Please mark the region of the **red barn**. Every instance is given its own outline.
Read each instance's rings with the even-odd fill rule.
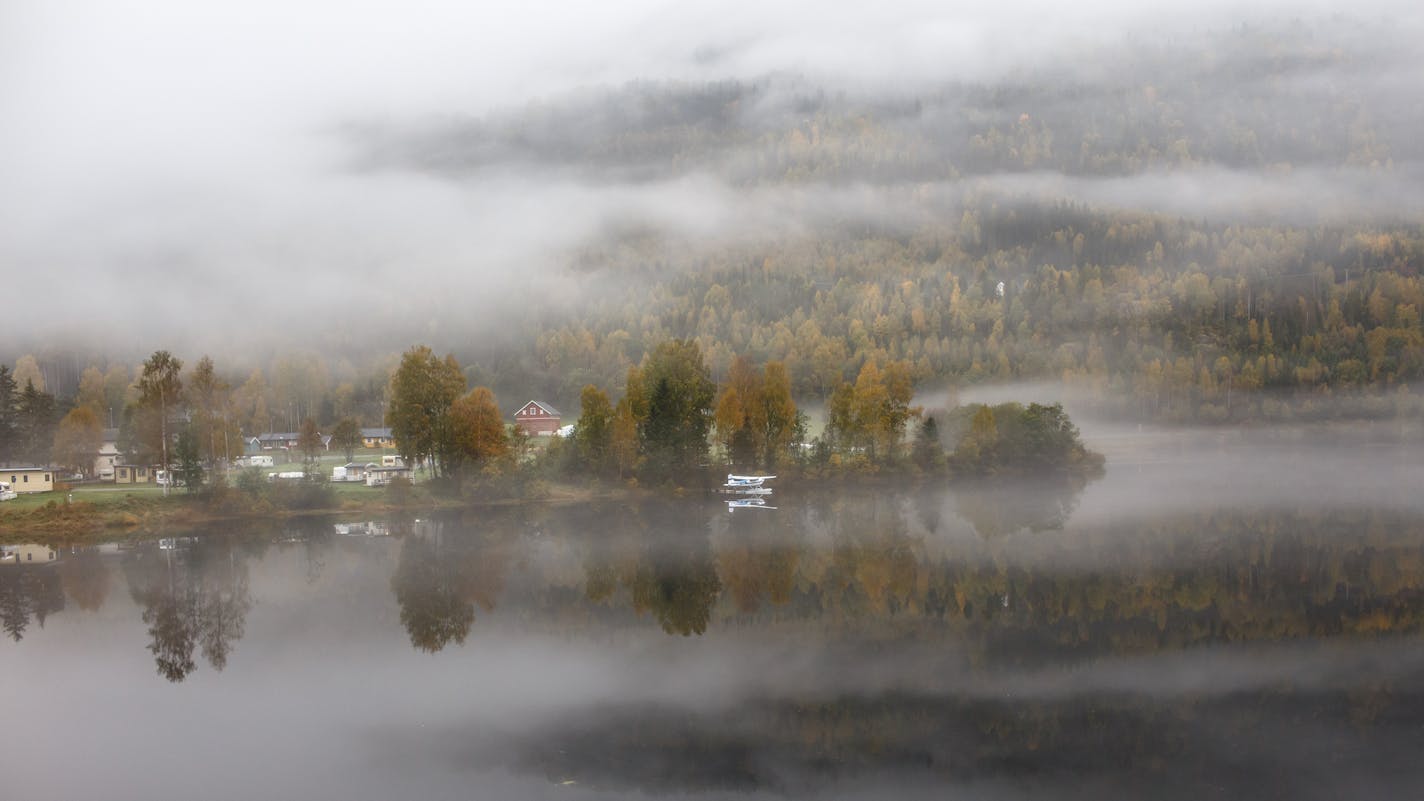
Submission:
[[[531,435],[552,436],[561,426],[561,417],[560,412],[547,404],[531,400],[518,410],[515,414],[515,425],[523,429]]]

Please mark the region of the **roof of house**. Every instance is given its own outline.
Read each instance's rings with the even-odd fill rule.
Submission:
[[[0,468],[0,471],[9,472],[55,472],[55,468],[49,467],[23,466],[15,466],[13,467],[6,467]]]
[[[522,409],[531,404],[539,407],[546,415],[553,416],[561,416],[561,413],[553,407],[545,403],[536,400],[532,400],[518,408]]]
[[[384,428],[361,428],[360,433],[363,438],[389,438],[392,436],[390,428],[386,427]]]
[[[256,439],[263,442],[271,441],[296,440],[300,438],[299,434],[292,432],[282,432],[278,433],[272,432],[257,435]]]

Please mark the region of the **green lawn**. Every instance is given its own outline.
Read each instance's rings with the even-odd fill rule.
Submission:
[[[73,500],[104,506],[122,503],[129,496],[148,498],[162,497],[163,488],[153,484],[118,485],[111,483],[77,485],[70,490],[20,495],[14,500],[0,504],[0,512],[25,512],[41,507],[50,502],[65,503],[67,496],[72,494]],[[317,462],[322,475],[329,478],[332,468],[347,463],[344,452],[324,452]],[[289,458],[288,453],[275,451],[268,454],[274,456],[274,467],[258,469],[264,472],[284,472],[305,470],[303,461],[278,462],[277,458]],[[329,485],[343,495],[357,495],[380,492],[384,488],[369,488],[359,482],[340,482]],[[357,449],[351,461],[364,464],[369,463],[381,464],[383,455],[392,455],[393,451],[376,449]],[[187,493],[184,488],[175,488],[171,494],[181,497]],[[238,471],[234,471],[228,478],[234,481]]]
[[[72,496],[75,502],[86,502],[101,506],[121,503],[130,496],[150,498],[162,496],[162,487],[151,485],[116,486],[112,484],[78,486],[68,491],[55,491],[31,494],[23,494],[14,500],[5,502],[0,507],[4,511],[27,511],[41,507],[53,501],[60,504],[65,503],[68,496]]]
[[[305,470],[305,465],[299,452],[270,451],[262,454],[272,456],[275,465],[270,468],[259,468],[268,472],[289,472]],[[371,449],[356,449],[350,461],[361,464],[370,463],[381,464],[383,456],[396,455],[393,450]],[[330,476],[332,468],[348,463],[344,451],[333,451],[320,454],[317,462],[326,476]]]

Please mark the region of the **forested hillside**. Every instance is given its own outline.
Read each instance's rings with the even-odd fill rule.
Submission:
[[[1061,377],[1141,419],[1217,421],[1342,411],[1322,399],[1343,394],[1391,398],[1424,367],[1419,270],[1424,263],[1419,183],[1424,100],[1403,88],[1408,57],[1380,27],[1339,21],[1199,34],[1150,47],[1088,51],[1081,62],[1022,69],[996,82],[947,81],[885,93],[828,92],[794,75],[711,85],[637,84],[471,119],[444,120],[416,131],[364,131],[373,163],[459,181],[522,162],[591,180],[682,183],[713,179],[737,187],[746,211],[696,222],[624,219],[569,256],[578,308],[550,312],[488,349],[473,342],[466,354],[498,385],[530,386],[568,403],[587,381],[613,387],[650,346],[672,337],[697,338],[715,375],[723,376],[736,355],[786,362],[798,398],[823,398],[868,361],[907,360],[920,384]],[[1347,413],[1386,413],[1392,405],[1379,400],[1351,406]],[[494,351],[511,341],[534,344],[521,358]]]
[[[724,381],[736,357],[783,364],[798,402],[816,405],[869,364],[904,363],[920,391],[1026,379],[1061,381],[1103,410],[1141,420],[1211,422],[1416,413],[1424,352],[1424,173],[1424,96],[1417,92],[1412,41],[1382,22],[1334,19],[1208,30],[1153,42],[1087,42],[1075,57],[1036,61],[988,75],[918,77],[895,87],[842,85],[788,72],[716,82],[652,80],[582,89],[476,114],[350,121],[338,130],[355,175],[424,180],[457,192],[502,189],[518,207],[526,184],[557,187],[563,206],[521,210],[529,229],[503,229],[489,243],[494,252],[531,235],[548,245],[538,256],[504,256],[498,281],[484,268],[423,280],[419,263],[391,265],[378,274],[382,302],[358,306],[308,298],[312,323],[276,342],[247,331],[229,332],[214,361],[240,400],[243,429],[290,428],[308,416],[325,426],[346,416],[379,425],[398,354],[416,342],[456,356],[470,384],[487,386],[512,405],[533,397],[572,410],[587,383],[620,397],[627,372],[662,342],[695,339],[715,381]],[[40,343],[30,349],[62,408],[91,365],[90,405],[117,424],[127,376],[148,352],[123,344],[72,346]]]

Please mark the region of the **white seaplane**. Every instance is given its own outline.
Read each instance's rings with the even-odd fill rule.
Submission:
[[[742,475],[728,474],[724,487],[733,489],[742,488],[759,488],[763,486],[765,482],[776,478],[776,475]]]

